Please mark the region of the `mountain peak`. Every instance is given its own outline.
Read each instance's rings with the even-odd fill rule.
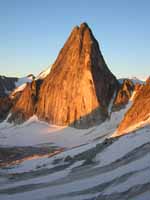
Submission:
[[[80,29],[83,29],[88,28],[89,30],[89,27],[87,23],[85,22],[84,22],[80,24]]]
[[[83,29],[87,28],[90,29],[87,23],[85,22],[81,23],[80,25],[76,25],[73,29]]]
[[[108,68],[100,51],[99,45],[87,23],[83,23],[79,26],[75,26],[72,31],[69,37],[61,50],[57,58],[52,67],[51,71],[46,78],[41,87],[40,92],[39,100],[37,106],[37,114],[40,119],[43,119],[51,123],[59,125],[64,125],[73,124],[77,127],[85,127],[90,126],[96,123],[97,121],[102,122],[107,116],[107,109],[110,102],[113,96],[115,91],[117,91],[118,83],[116,79],[113,75]]]
[[[87,23],[83,23],[79,26],[74,27],[69,37],[60,52],[49,73],[46,73],[46,77],[40,82],[36,79],[34,84],[25,88],[25,90],[16,104],[13,110],[16,114],[14,114],[13,120],[18,121],[21,121],[14,118],[20,116],[19,112],[23,113],[23,120],[35,113],[40,119],[56,125],[71,125],[80,128],[87,128],[102,122],[109,116],[108,108],[111,102],[114,98],[114,94],[116,94],[118,89],[118,82],[115,77],[108,68],[100,51],[99,45]],[[32,108],[30,113],[28,108]]]
[[[90,28],[86,22],[83,23],[79,25],[81,26],[75,26],[72,30],[71,34],[69,38],[71,38],[71,36],[75,38],[81,37],[80,38],[80,39],[83,38],[84,35],[87,31],[87,35],[88,33],[90,37],[89,36],[89,40],[91,36],[91,38],[95,38],[94,37]]]

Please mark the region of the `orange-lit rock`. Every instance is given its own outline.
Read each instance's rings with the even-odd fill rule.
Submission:
[[[40,90],[39,100],[37,104],[37,114],[40,119],[45,120],[53,124],[62,125],[71,125],[78,127],[88,127],[100,122],[104,121],[107,116],[107,109],[111,99],[112,99],[114,93],[118,88],[118,83],[115,77],[110,71],[107,66],[100,51],[98,43],[94,37],[91,30],[85,22],[78,27],[75,27],[72,32],[64,46],[61,50],[55,62],[52,67],[50,74],[46,78],[43,83]]]
[[[32,81],[32,83],[27,83],[27,85],[20,95],[20,97],[15,100],[15,102],[11,110],[11,114],[12,113],[8,120],[10,122],[14,122],[18,124],[22,123],[23,122],[33,115],[36,109],[36,105],[38,98],[39,87],[41,83],[39,82],[41,81]]]
[[[128,79],[125,79],[121,85],[116,97],[114,104],[114,109],[119,109],[123,107],[123,106],[127,104],[133,92],[135,87],[132,81]]]
[[[90,29],[86,23],[84,23],[79,26],[75,27],[64,46],[61,50],[50,72],[43,81],[43,83],[38,84],[38,80],[28,84],[22,93],[19,99],[13,107],[12,111],[12,115],[9,120],[18,123],[20,123],[35,114],[41,119],[50,123],[60,125],[72,125],[79,128],[87,128],[96,124],[98,124],[105,120],[108,116],[108,107],[111,100],[117,92],[119,84],[115,77],[108,68],[100,51],[99,46]]]
[[[150,84],[145,84],[147,85],[143,85],[137,93],[137,94],[133,102],[133,104],[126,114],[125,114],[124,118],[120,124],[118,130],[118,135],[122,134],[124,131],[125,130],[132,126],[133,126],[140,122],[147,120],[150,116]]]

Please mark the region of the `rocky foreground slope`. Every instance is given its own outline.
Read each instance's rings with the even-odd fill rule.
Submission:
[[[52,157],[48,154],[46,157],[32,158],[16,163],[12,166],[8,166],[0,169],[0,185],[1,183],[0,192],[0,198],[4,200],[18,200],[22,199],[45,200],[49,199],[52,200],[130,200],[148,200],[150,195],[150,165],[149,167],[150,159],[150,127],[147,127],[137,130],[135,135],[134,133],[119,138],[103,140],[98,139],[93,142],[66,151]],[[64,138],[63,132],[60,137]],[[87,137],[85,133],[82,138]],[[91,135],[94,133],[88,133]]]

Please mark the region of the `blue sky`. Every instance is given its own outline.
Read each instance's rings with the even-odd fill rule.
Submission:
[[[74,26],[86,21],[91,28],[96,38],[99,42],[102,53],[111,71],[118,77],[133,76],[144,77],[150,74],[150,1],[148,0],[67,0],[4,0],[0,0],[0,74],[12,76],[23,76],[32,73],[37,74],[42,70],[46,68],[54,62],[59,52]]]

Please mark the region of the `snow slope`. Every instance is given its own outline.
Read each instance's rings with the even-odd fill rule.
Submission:
[[[93,142],[87,145],[82,146],[82,151],[79,147],[60,153],[60,154],[50,158],[41,158],[25,162],[11,168],[1,169],[0,184],[1,184],[0,193],[0,198],[4,200],[18,200],[23,199],[44,200],[48,199],[55,200],[102,200],[106,199],[111,200],[129,199],[136,200],[144,200],[149,199],[150,191],[150,157],[149,153],[150,149],[150,127],[148,126],[138,130],[134,134],[126,135],[111,142],[107,145],[101,140],[98,141],[97,145],[99,145],[95,156],[93,156],[93,161],[89,165],[85,163],[86,155],[94,151],[94,147]],[[65,161],[67,154],[73,157],[72,161]],[[85,153],[84,156],[80,156],[81,152]],[[55,162],[57,159],[59,162]]]
[[[112,112],[110,116],[110,118],[100,125],[87,129],[81,129],[83,130],[73,128],[71,127],[62,127],[51,125],[45,122],[39,121],[37,117],[35,116],[32,117],[22,125],[15,125],[7,123],[7,119],[2,123],[0,123],[0,145],[13,146],[18,146],[16,145],[22,146],[37,145],[47,143],[53,143],[58,146],[62,147],[66,147],[68,148],[78,146],[84,144],[89,143],[94,140],[96,140],[100,138],[105,138],[114,133],[117,127],[123,118],[125,112],[129,109],[132,104],[132,99],[126,106],[125,108],[117,112]],[[114,95],[108,109],[112,108],[112,103],[114,99],[115,93]]]
[[[63,127],[53,126],[38,120],[35,115],[22,125],[14,126],[6,122],[0,123],[0,146],[29,146],[56,145],[62,147],[66,147],[64,151],[54,156],[50,157],[48,154],[37,158],[29,159],[24,159],[23,162],[6,167],[0,168],[0,199],[7,200],[18,200],[22,199],[43,200],[105,200],[148,200],[150,196],[150,125],[146,124],[142,124],[142,126],[137,126],[130,134],[115,138],[110,137],[115,131],[124,114],[132,104],[131,100],[125,109],[112,113],[109,120],[98,126],[83,130],[76,129],[69,127]]]
[[[128,77],[126,78],[119,78],[118,80],[120,83],[121,85],[123,82],[123,80],[127,79],[131,80],[134,84],[140,83],[138,84],[144,84],[145,83],[145,79],[140,79],[136,77]]]
[[[18,79],[15,83],[16,87],[13,91],[11,95],[13,96],[14,94],[23,90],[24,90],[25,86],[26,88],[27,83],[29,83],[33,81],[33,75],[29,75],[29,76],[18,78]],[[51,67],[46,68],[48,69],[42,71],[35,79],[36,80],[40,79],[44,79],[50,72]],[[9,92],[7,91],[6,91],[7,93]]]
[[[23,91],[27,84],[28,83],[32,82],[33,80],[33,76],[29,76],[25,77],[19,78],[17,82],[15,82],[16,88],[12,91],[11,96],[12,98],[14,94],[15,95],[18,91],[19,92]]]
[[[18,87],[28,82],[32,82],[33,78],[32,76],[28,76],[20,78],[19,78],[17,82],[15,83],[16,87]]]
[[[48,67],[48,68],[42,71],[36,78],[36,80],[39,79],[43,79],[50,73],[51,67]]]
[[[13,146],[18,146],[16,145],[22,146],[37,145],[47,143],[53,143],[58,146],[70,148],[71,147],[77,146],[88,143],[99,138],[103,138],[103,139],[107,136],[113,133],[122,119],[127,109],[131,106],[131,102],[129,102],[125,109],[123,109],[117,112],[113,112],[110,117],[111,118],[105,121],[105,122],[98,126],[93,127],[89,129],[82,129],[84,130],[77,129],[70,127],[60,127],[52,125],[47,124],[49,123],[43,122],[38,120],[36,116],[31,117],[28,121],[21,125],[15,125],[7,123],[7,120],[2,123],[0,123],[0,145]]]

